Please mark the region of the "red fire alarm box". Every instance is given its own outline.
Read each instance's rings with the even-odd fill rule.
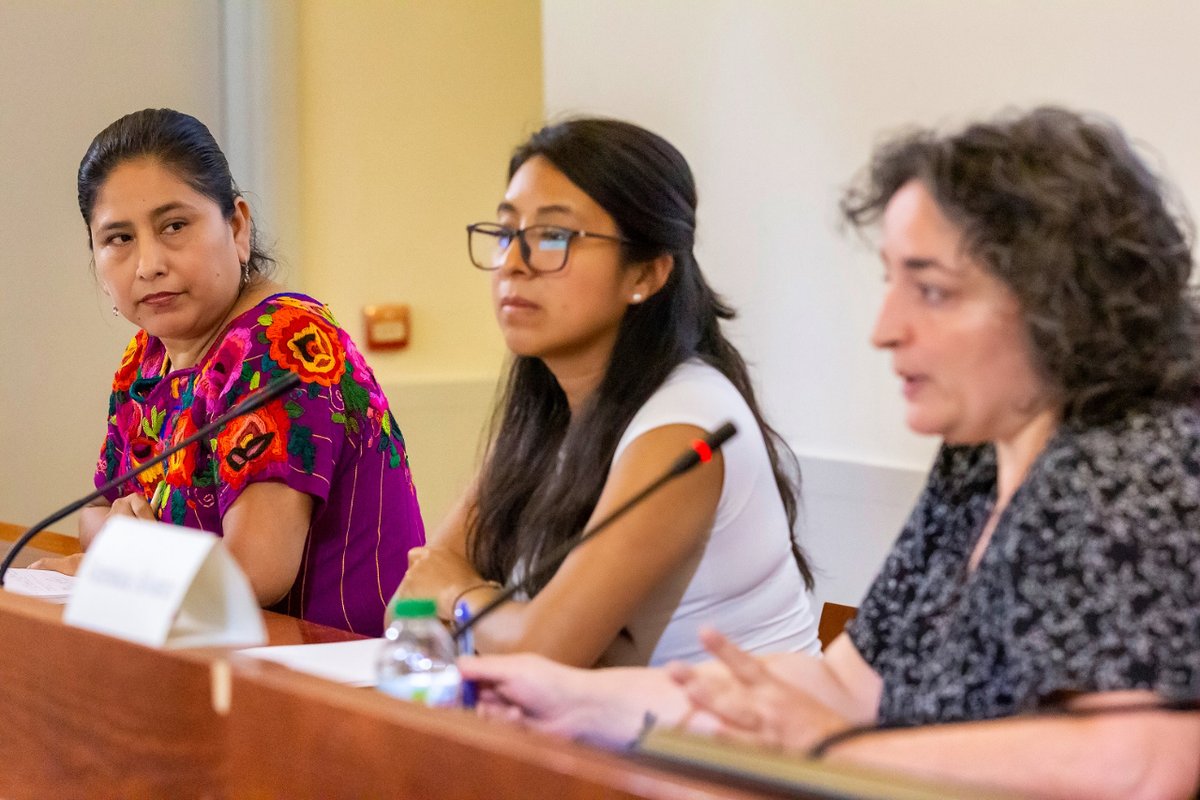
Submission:
[[[366,345],[369,350],[392,350],[405,348],[409,344],[410,328],[410,315],[409,306],[402,304],[364,306],[363,312],[367,339]]]

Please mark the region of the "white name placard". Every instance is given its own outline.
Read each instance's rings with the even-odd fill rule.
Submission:
[[[253,646],[267,643],[262,616],[246,576],[214,535],[170,525],[124,517],[110,518],[86,552],[76,576],[76,583],[63,617],[65,623],[155,647]]]

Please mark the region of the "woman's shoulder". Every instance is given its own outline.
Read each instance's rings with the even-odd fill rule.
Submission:
[[[1129,477],[1144,473],[1144,466],[1149,463],[1173,466],[1200,483],[1200,409],[1190,404],[1152,402],[1104,423],[1089,425],[1076,424],[1065,426],[1062,434],[1053,442],[1048,460],[1059,470],[1066,472],[1084,470],[1098,474]]]
[[[692,358],[677,365],[651,397],[646,405],[658,398],[685,398],[693,401],[699,396],[712,396],[719,402],[727,404],[731,402],[736,405],[745,405],[744,399],[732,381],[718,369],[698,358]]]
[[[691,359],[677,365],[658,388],[636,412],[619,441],[616,454],[620,454],[633,440],[653,429],[673,424],[688,425],[711,431],[731,420],[742,433],[757,432],[757,423],[747,403],[735,385],[721,371],[698,359]]]
[[[214,349],[214,360],[246,361],[250,359],[269,358],[271,366],[296,373],[307,383],[332,386],[340,383],[350,360],[352,370],[360,359],[328,307],[311,297],[299,293],[283,292],[267,296],[234,320],[224,334],[222,344]],[[366,372],[361,366],[356,372]]]
[[[271,329],[272,324],[277,317],[289,320],[314,321],[323,326],[327,326],[340,331],[341,329],[329,308],[321,302],[304,294],[292,292],[278,292],[269,295],[241,314],[231,324],[229,329],[242,328],[265,328],[268,336],[279,332],[279,328]]]
[[[1038,470],[1040,478],[1033,492],[1040,504],[1059,512],[1074,512],[1099,520],[1141,520],[1149,524],[1171,520],[1173,525],[1200,526],[1200,411],[1186,404],[1152,403],[1109,421],[1088,426],[1069,425],[1052,441]]]

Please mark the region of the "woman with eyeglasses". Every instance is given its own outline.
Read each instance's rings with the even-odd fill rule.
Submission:
[[[475,266],[491,273],[496,318],[513,358],[483,469],[427,547],[414,550],[398,595],[436,597],[439,616],[449,621],[459,600],[477,611],[501,590],[544,566],[546,554],[616,508],[665,471],[693,441],[731,419],[740,431],[711,462],[670,483],[533,583],[531,591],[479,622],[473,639],[479,653],[531,651],[574,666],[641,665],[703,658],[696,634],[702,624],[717,625],[750,652],[817,651],[815,626],[807,598],[812,574],[793,537],[798,491],[794,455],[761,417],[742,358],[719,328],[733,313],[709,288],[694,258],[696,192],[688,164],[664,139],[631,124],[602,119],[579,119],[544,128],[515,151],[496,221],[469,225],[470,256]]]

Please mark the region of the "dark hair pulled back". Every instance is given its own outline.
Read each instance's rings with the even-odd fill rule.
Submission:
[[[141,158],[155,159],[195,190],[217,204],[226,219],[231,219],[235,210],[235,201],[242,195],[231,175],[227,159],[207,127],[193,116],[170,109],[145,109],[121,117],[103,130],[93,139],[80,163],[77,175],[78,207],[88,229],[89,249],[92,245],[90,224],[96,196],[113,170],[122,163]],[[264,276],[270,273],[275,261],[259,244],[256,228],[252,225],[250,255],[246,266],[251,276]]]

